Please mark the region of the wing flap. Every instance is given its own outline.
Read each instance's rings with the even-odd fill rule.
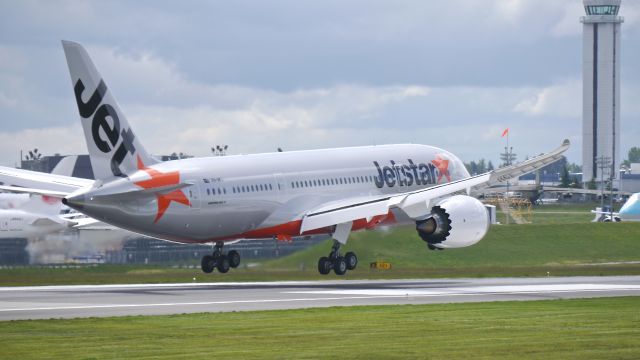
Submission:
[[[349,222],[358,219],[367,219],[375,216],[388,214],[389,204],[389,197],[371,197],[367,199],[360,198],[359,202],[354,201],[354,199],[349,199],[320,207],[306,214],[303,218],[301,226],[301,233],[312,230]]]

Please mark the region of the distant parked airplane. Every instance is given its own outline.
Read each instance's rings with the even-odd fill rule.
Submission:
[[[59,197],[35,194],[31,195],[27,194],[0,193],[0,203],[3,207],[0,211],[0,239],[7,238],[21,238],[34,239],[50,233],[57,232],[72,227],[81,228],[85,226],[94,225],[97,221],[82,214],[70,214],[60,215],[61,211],[64,207]],[[34,173],[49,176],[66,176],[71,175],[78,156],[67,156],[60,160],[50,174],[42,173]]]
[[[592,221],[606,222],[633,221],[640,221],[640,193],[633,193],[629,198],[623,205],[618,212],[607,212],[600,210],[592,210],[591,212],[596,214],[596,218]]]
[[[14,209],[19,207],[23,204],[30,200],[30,195],[23,193],[0,193],[0,210],[7,209]],[[78,157],[79,156],[66,156],[62,158],[54,168],[51,173],[52,174],[67,176],[71,176],[73,174],[73,170]]]

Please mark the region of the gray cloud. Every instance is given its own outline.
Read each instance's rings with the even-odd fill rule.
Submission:
[[[575,142],[569,160],[580,162],[581,45],[581,2],[552,0],[440,1],[342,1],[302,2],[292,0],[263,2],[247,1],[172,1],[111,2],[43,1],[0,2],[0,119],[0,163],[14,164],[19,150],[39,146],[48,153],[84,151],[60,39],[71,39],[85,44],[136,129],[153,153],[185,151],[204,156],[212,143],[228,143],[234,152],[271,151],[277,147],[296,149],[402,142],[428,143],[447,148],[467,161],[483,157],[495,160],[503,144],[499,136],[504,127],[511,127],[511,142],[522,157],[551,149],[567,136]],[[634,105],[640,78],[638,37],[640,4],[624,0],[621,12],[627,19],[623,27],[623,149],[638,145],[640,108]],[[165,134],[173,134],[171,143],[166,141]]]

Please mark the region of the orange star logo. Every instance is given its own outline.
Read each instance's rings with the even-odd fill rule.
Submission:
[[[448,182],[452,181],[451,180],[451,177],[448,169],[449,165],[449,160],[448,160],[444,158],[440,155],[436,155],[436,159],[432,160],[431,162],[438,170],[438,176],[437,183],[441,182],[443,176],[445,176]]]
[[[138,169],[146,172],[150,177],[150,179],[137,182],[134,184],[145,189],[151,189],[179,184],[180,175],[178,171],[162,172],[145,166],[139,156],[137,162]],[[158,206],[158,211],[154,223],[158,222],[170,205],[171,201],[174,201],[191,207],[191,203],[182,191],[178,189],[165,194],[158,192],[156,195]]]

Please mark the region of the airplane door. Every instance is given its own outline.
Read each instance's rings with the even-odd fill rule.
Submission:
[[[277,192],[278,198],[279,199],[283,197],[288,193],[288,189],[286,185],[286,181],[283,177],[282,174],[279,173],[274,175],[275,188]]]
[[[196,210],[200,209],[201,204],[200,193],[200,187],[198,182],[197,181],[193,181],[194,185],[190,186],[185,189],[186,194],[188,197],[191,204],[191,209]]]

